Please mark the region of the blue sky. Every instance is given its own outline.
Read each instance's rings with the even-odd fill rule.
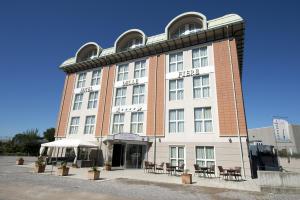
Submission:
[[[232,13],[237,13],[245,19],[246,23],[243,81],[244,97],[248,127],[251,128],[271,125],[272,116],[276,115],[288,117],[289,122],[300,124],[300,65],[298,60],[300,56],[299,36],[300,32],[299,22],[300,16],[298,1],[248,1],[227,0],[229,1],[212,0],[134,1],[56,1],[25,1],[5,0],[0,2],[0,67],[1,71],[0,82],[0,136],[9,136],[30,128],[38,128],[41,132],[50,127],[55,127],[59,108],[64,79],[64,73],[57,68],[66,59],[73,56],[78,48],[86,42],[94,41],[106,48],[112,46],[118,35],[131,28],[138,28],[142,30],[149,36],[162,33],[168,22],[177,15],[187,11],[198,11],[207,16],[208,20]]]

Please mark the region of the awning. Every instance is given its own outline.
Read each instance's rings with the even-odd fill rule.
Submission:
[[[113,142],[122,141],[129,141],[141,143],[146,143],[151,142],[149,137],[145,136],[141,136],[137,134],[131,133],[117,133],[119,134],[109,135],[108,135],[106,139],[103,141],[105,144],[109,141],[115,141]]]
[[[98,148],[98,144],[95,143],[97,142],[88,141],[77,139],[60,139],[62,140],[57,140],[55,141],[42,144],[41,143],[41,147],[57,147],[62,148],[60,147],[68,148],[81,147],[94,148]]]

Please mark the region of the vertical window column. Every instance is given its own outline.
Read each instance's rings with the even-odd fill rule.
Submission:
[[[95,120],[95,116],[86,116],[84,131],[84,134],[93,134],[94,132]]]
[[[169,113],[169,133],[173,133],[184,132],[184,110],[182,109],[179,109],[175,110],[170,110]]]
[[[169,57],[169,72],[171,72],[182,71],[183,69],[183,52],[179,52],[179,53],[170,54]]]
[[[78,132],[79,123],[80,117],[72,117],[71,119],[69,131],[69,134],[77,134]]]

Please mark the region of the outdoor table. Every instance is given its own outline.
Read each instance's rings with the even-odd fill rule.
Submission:
[[[236,169],[228,168],[230,169],[225,169],[228,174],[229,178],[230,180],[233,180],[231,179],[230,178],[231,178],[236,175],[234,174],[238,171]]]
[[[200,170],[204,171],[203,172],[204,177],[206,177],[207,173],[207,172],[209,169],[209,167],[200,167]]]

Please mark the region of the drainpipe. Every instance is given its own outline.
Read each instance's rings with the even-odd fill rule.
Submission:
[[[233,88],[234,101],[235,113],[237,128],[239,142],[240,148],[240,154],[241,162],[243,170],[243,174],[245,178],[246,178],[244,162],[243,153],[242,141],[241,141],[239,120],[238,118],[237,107],[236,94],[234,78],[233,68],[232,59],[231,49],[229,40],[228,25],[227,26],[227,44],[229,53],[229,57],[231,70],[231,76]]]
[[[154,124],[154,165],[155,167],[156,165],[156,116],[157,112],[156,114],[157,100],[157,75],[158,63],[158,59],[160,55],[157,55],[156,59],[156,63],[155,78],[155,109],[154,107],[155,111]],[[154,172],[156,169],[154,166]]]

